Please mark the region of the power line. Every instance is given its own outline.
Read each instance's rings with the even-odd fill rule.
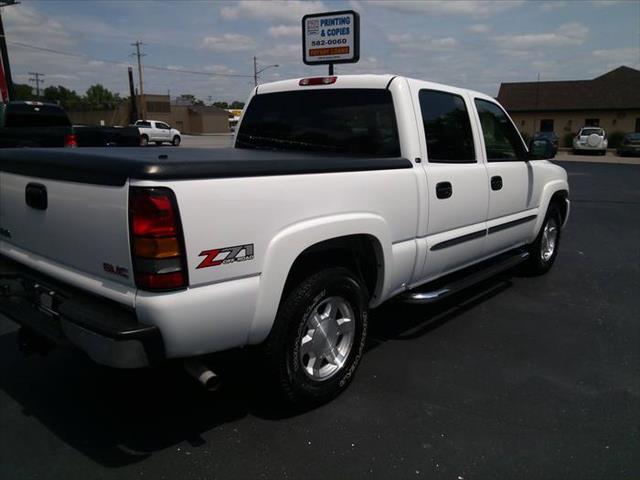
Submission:
[[[34,50],[68,56],[93,61],[123,66],[128,66],[130,62],[101,59],[82,54],[69,52],[28,44],[21,42],[11,41],[7,40],[7,43],[13,45]],[[165,67],[149,65],[145,65],[145,69],[170,72],[209,76],[236,78],[253,78],[253,75],[249,74],[238,74],[209,72]]]
[[[29,82],[34,82],[36,85],[36,94],[37,98],[40,98],[40,84],[45,82],[43,81],[41,77],[45,76],[44,75],[43,73],[35,72],[27,72],[30,73],[28,74],[34,76],[29,78]]]

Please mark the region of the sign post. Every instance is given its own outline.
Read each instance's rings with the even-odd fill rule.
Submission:
[[[334,75],[334,64],[345,63],[356,63],[359,59],[360,35],[359,14],[352,10],[346,10],[305,15],[302,20],[303,62],[308,65],[329,65],[329,75]]]

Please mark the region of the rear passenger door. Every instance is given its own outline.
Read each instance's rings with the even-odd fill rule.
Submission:
[[[495,102],[481,98],[475,98],[474,101],[482,134],[482,153],[485,157],[490,186],[489,195],[489,207],[487,219],[488,232],[486,246],[486,255],[496,254],[522,244],[530,235],[531,229],[537,213],[536,209],[531,207],[533,180],[533,172],[531,166],[526,160],[527,151],[517,130],[504,110]]]
[[[454,89],[448,90],[444,87],[436,88],[420,88],[415,93],[414,101],[419,106],[422,128],[423,167],[426,175],[428,188],[428,205],[422,210],[427,216],[426,256],[422,269],[422,280],[426,281],[443,274],[463,267],[478,260],[483,255],[486,227],[485,223],[488,203],[488,181],[485,167],[477,153],[480,147],[476,123],[471,121],[470,113],[473,109],[470,97],[464,92]]]

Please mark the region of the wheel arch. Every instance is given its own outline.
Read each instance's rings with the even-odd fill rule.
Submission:
[[[267,248],[261,276],[256,311],[249,333],[248,343],[253,344],[260,343],[269,334],[282,298],[304,274],[323,265],[337,265],[349,268],[362,277],[369,290],[371,304],[375,303],[376,299],[383,298],[389,287],[389,274],[392,256],[391,241],[388,226],[382,217],[368,213],[356,213],[313,219],[295,224],[284,229],[274,237]]]
[[[566,180],[556,180],[558,181],[549,182],[544,188],[541,197],[539,208],[539,212],[533,232],[533,238],[536,238],[543,224],[546,214],[551,203],[556,203],[558,204],[562,214],[562,226],[566,223],[569,213],[569,203],[568,199],[569,193],[569,187]]]

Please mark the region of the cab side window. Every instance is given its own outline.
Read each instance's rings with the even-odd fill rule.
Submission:
[[[475,103],[481,123],[486,150],[487,160],[491,162],[524,160],[526,156],[526,151],[522,141],[516,129],[502,109],[497,105],[491,102],[479,99],[475,99]]]
[[[419,98],[426,141],[428,161],[432,163],[476,163],[473,136],[468,112],[462,96],[446,92],[422,89],[419,93]]]

